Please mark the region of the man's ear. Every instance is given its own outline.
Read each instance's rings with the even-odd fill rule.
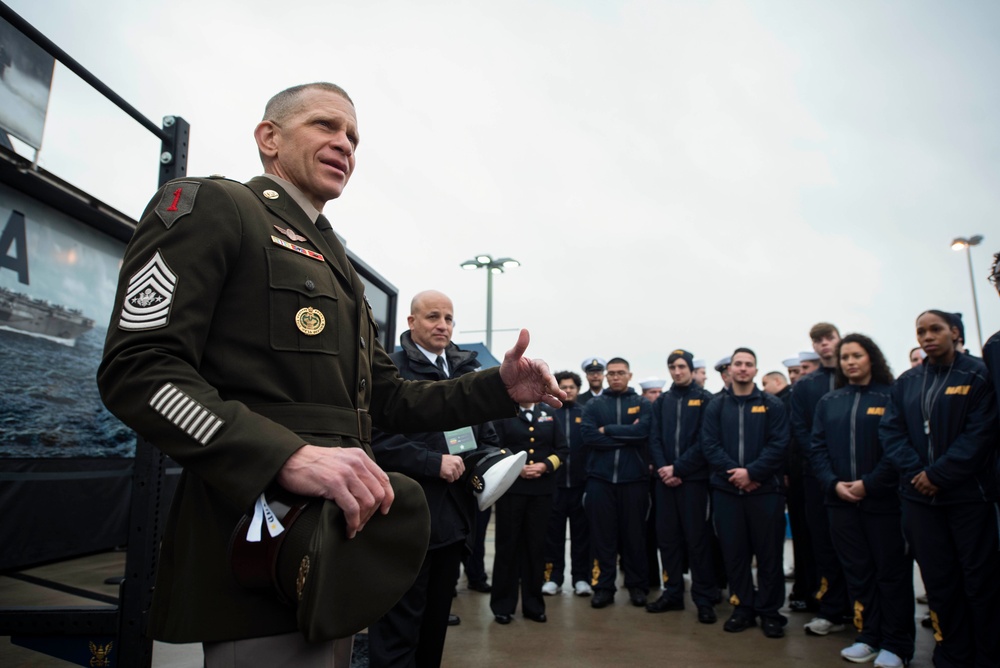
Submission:
[[[254,136],[260,153],[262,157],[273,158],[277,155],[280,135],[280,129],[272,121],[264,120],[257,125],[254,131]]]

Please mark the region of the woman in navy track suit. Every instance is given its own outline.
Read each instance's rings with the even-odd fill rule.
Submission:
[[[890,400],[880,426],[880,435],[886,454],[900,472],[904,532],[918,562],[926,586],[937,645],[934,652],[934,666],[963,668],[1000,666],[1000,514],[997,504],[996,462],[998,442],[997,401],[983,362],[956,349],[959,332],[943,311],[922,312],[916,323],[917,338],[928,357],[923,364],[904,373],[892,387]]]
[[[850,333],[838,344],[836,380],[837,390],[824,396],[817,405],[809,451],[812,468],[824,492],[833,545],[844,571],[848,592],[853,604],[855,625],[858,631],[854,644],[840,652],[844,659],[858,663],[875,659],[875,666],[890,668],[902,666],[912,658],[915,632],[912,568],[902,531],[900,502],[898,492],[899,474],[884,455],[878,436],[879,424],[890,398],[891,372],[880,349],[868,336]]]

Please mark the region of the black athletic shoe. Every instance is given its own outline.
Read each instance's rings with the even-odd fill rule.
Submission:
[[[717,622],[717,616],[713,607],[707,605],[698,606],[698,622],[705,624],[713,624]]]
[[[732,633],[736,633],[741,632],[749,628],[756,626],[756,621],[754,617],[739,613],[734,613],[724,624],[724,631]]]
[[[775,639],[784,637],[784,620],[779,617],[765,617],[761,622],[763,633],[766,637]]]
[[[679,611],[684,610],[685,606],[683,599],[676,600],[670,598],[668,594],[664,593],[656,600],[646,604],[646,611],[652,613],[660,613],[670,611]]]
[[[468,582],[468,589],[474,591],[485,593],[490,593],[492,589],[491,585],[486,581],[479,582]]]
[[[595,589],[591,601],[591,606],[594,608],[603,608],[614,602],[614,592],[606,589]]]

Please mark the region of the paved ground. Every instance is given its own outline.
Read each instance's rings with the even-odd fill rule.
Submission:
[[[720,622],[714,625],[698,624],[693,604],[686,611],[652,614],[630,605],[625,591],[619,591],[615,604],[599,611],[590,607],[588,598],[576,597],[567,592],[546,599],[548,622],[542,625],[517,616],[510,626],[497,625],[489,609],[489,595],[467,590],[463,579],[452,610],[462,618],[461,626],[450,628],[445,653],[444,667],[475,666],[482,668],[511,665],[580,668],[586,666],[656,666],[712,668],[718,666],[766,666],[770,668],[801,666],[846,666],[838,651],[853,641],[849,631],[822,637],[806,637],[801,627],[811,616],[791,613],[785,639],[766,639],[758,627],[735,635],[722,632],[722,623],[731,611],[727,603],[717,606]],[[118,588],[102,584],[105,578],[123,573],[124,553],[109,553],[31,570],[32,575],[115,596]],[[0,605],[89,605],[93,602],[0,576]],[[159,668],[202,668],[201,646],[156,644],[153,665]],[[0,666],[7,668],[55,668],[71,664],[17,647],[0,638]],[[930,631],[918,627],[915,666],[929,666],[933,642]],[[487,564],[492,558],[492,543],[488,543]],[[922,616],[927,607],[917,605],[917,616]]]

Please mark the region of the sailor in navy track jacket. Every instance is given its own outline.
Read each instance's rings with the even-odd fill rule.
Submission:
[[[698,445],[704,412],[713,398],[712,394],[693,381],[684,387],[675,383],[653,403],[650,448],[655,477],[654,494],[657,543],[662,557],[664,585],[661,601],[646,609],[656,612],[682,607],[685,584],[682,573],[685,561],[689,565],[692,583],[691,595],[696,607],[711,606],[718,597],[712,549],[712,531],[709,519],[709,468]],[[679,486],[667,486],[657,473],[661,468],[674,465],[674,476],[682,480]]]
[[[853,604],[855,626],[859,629],[854,641],[889,651],[907,661],[912,658],[914,649],[914,605],[912,563],[903,537],[898,489],[899,475],[884,452],[879,437],[879,425],[890,399],[890,386],[881,384],[859,385],[852,384],[825,395],[816,408],[809,451],[812,469],[824,491],[833,548],[842,565],[849,599]],[[836,492],[837,482],[851,483],[859,480],[864,484],[864,498],[859,501],[844,500]]]
[[[904,533],[921,568],[938,641],[934,654],[935,666],[1000,666],[1000,607],[1000,514],[997,501],[996,463],[998,443],[997,400],[983,361],[964,353],[956,353],[951,365],[932,364],[929,360],[901,375],[891,389],[891,400],[879,427],[883,447],[900,474]],[[922,494],[912,482],[921,471],[936,489],[935,494]]]
[[[591,546],[594,556],[591,584],[596,593],[616,590],[617,556],[620,551],[626,589],[648,591],[649,584],[645,534],[645,520],[649,504],[649,465],[648,442],[651,417],[651,404],[628,386],[623,392],[615,392],[607,389],[584,406],[581,432],[587,453],[587,480],[584,504],[590,526]]]
[[[758,616],[765,620],[781,619],[779,610],[784,600],[784,580],[781,566],[784,531],[784,500],[782,477],[784,473],[789,435],[787,415],[782,400],[763,392],[754,385],[750,395],[736,396],[728,389],[712,400],[705,412],[701,436],[701,449],[711,468],[710,480],[715,525],[725,564],[735,616],[746,619]],[[745,467],[751,480],[759,485],[751,491],[743,491],[730,483],[727,471]],[[754,556],[757,560],[757,584],[755,588],[750,565]]]

